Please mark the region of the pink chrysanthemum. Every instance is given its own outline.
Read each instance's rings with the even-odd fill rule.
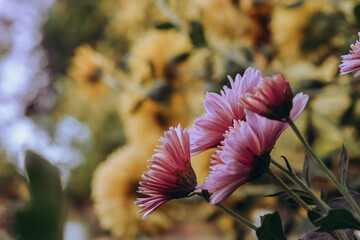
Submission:
[[[240,120],[245,119],[244,109],[239,104],[237,99],[246,93],[252,92],[254,88],[261,80],[261,73],[258,69],[256,72],[253,68],[249,67],[246,70],[242,78],[240,74],[236,76],[235,81],[230,77],[228,77],[232,88],[224,87],[220,95],[215,93],[207,93],[206,98],[204,101],[206,112],[204,116],[197,119],[194,124],[194,129],[190,130],[191,142],[191,154],[194,155],[201,152],[219,145],[224,138],[224,134],[233,124],[233,120]]]
[[[260,176],[266,171],[269,165],[271,151],[281,133],[285,130],[288,124],[283,122],[268,119],[260,116],[250,111],[245,110],[246,116],[246,121],[234,121],[234,124],[225,135],[225,139],[220,147],[212,157],[211,164],[212,162],[211,171],[204,184],[198,187],[212,193],[210,203],[215,204],[224,200],[234,191],[240,186],[251,180]],[[290,114],[292,119],[295,120],[305,107],[308,99],[308,95],[298,94],[293,101],[294,106]]]
[[[283,120],[289,117],[290,112],[292,108],[292,104],[293,96],[291,88],[289,83],[284,79],[282,75],[278,74],[271,77],[265,78],[260,82],[259,86],[255,87],[253,93],[248,93],[241,97],[239,101],[240,105],[245,108],[267,118],[275,120]]]
[[[356,71],[359,71],[353,76],[356,77],[360,76],[360,66],[360,43],[357,39],[356,43],[351,45],[351,49],[353,49],[349,51],[349,54],[345,55],[342,56],[342,64],[339,65],[340,69],[340,73],[341,75]],[[360,39],[360,31],[358,34]]]
[[[191,166],[190,157],[190,137],[187,129],[183,130],[180,124],[176,128],[170,127],[169,131],[165,132],[165,137],[160,138],[160,141],[163,145],[156,147],[160,148],[154,151],[158,152],[151,157],[154,158],[147,161],[153,163],[148,172],[143,174],[143,181],[140,182],[139,193],[149,196],[149,197],[140,198],[134,203],[144,208],[138,212],[148,211],[143,215],[143,219],[155,210],[161,205],[170,200],[180,198],[186,197],[195,190],[197,184],[196,180],[196,176]]]

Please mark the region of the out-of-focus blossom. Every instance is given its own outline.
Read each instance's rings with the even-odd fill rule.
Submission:
[[[248,93],[241,97],[239,101],[241,106],[262,116],[275,120],[283,120],[288,117],[292,108],[292,102],[293,96],[291,88],[289,83],[284,79],[282,75],[277,74],[277,75],[268,78],[264,78],[261,82],[258,87],[255,87],[253,93]]]
[[[286,128],[289,124],[282,122],[268,119],[260,116],[250,111],[245,110],[246,117],[246,121],[234,121],[234,124],[225,135],[225,139],[220,147],[213,156],[211,170],[205,184],[199,186],[200,188],[208,190],[212,194],[210,203],[215,204],[224,200],[240,186],[262,175],[268,168],[270,161],[270,153],[280,135]],[[294,121],[304,108],[307,102],[307,95],[297,95],[293,101],[294,108],[291,111],[291,117]]]
[[[79,47],[75,50],[75,55],[72,60],[72,64],[69,70],[69,76],[75,80],[79,87],[83,90],[85,94],[91,98],[95,98],[103,94],[107,89],[107,82],[113,69],[113,64],[109,61],[103,56],[95,51],[88,45],[84,45]]]
[[[207,93],[204,103],[206,111],[205,115],[194,122],[194,129],[190,130],[191,138],[191,154],[194,155],[201,152],[219,145],[224,138],[224,134],[233,124],[233,120],[245,120],[245,114],[243,109],[239,104],[238,99],[246,93],[252,92],[254,88],[261,80],[261,72],[250,67],[244,73],[243,77],[239,74],[236,76],[235,81],[230,77],[229,78],[231,89],[225,86],[220,95],[215,93]]]
[[[170,127],[169,131],[165,132],[165,137],[160,138],[160,142],[164,145],[158,146],[160,149],[153,155],[153,159],[148,161],[154,164],[149,167],[149,172],[143,174],[143,181],[140,182],[139,193],[150,197],[139,198],[134,204],[144,208],[139,212],[148,211],[144,214],[143,219],[163,204],[171,200],[186,197],[195,190],[196,185],[197,185],[195,173],[191,166],[190,157],[190,139],[188,131],[185,129],[183,130],[180,124],[176,128]]]
[[[358,39],[355,43],[356,44],[352,44],[351,47],[352,50],[349,51],[349,54],[345,55],[342,56],[342,64],[340,64],[340,73],[341,75],[349,73],[356,71],[359,71],[353,76],[356,77],[360,76],[360,66],[360,43]],[[358,34],[360,39],[360,31]]]
[[[149,216],[146,221],[142,221],[142,216],[137,212],[141,209],[134,203],[140,195],[136,192],[140,181],[142,173],[147,169],[147,160],[151,154],[148,150],[140,151],[138,147],[134,145],[125,145],[117,150],[107,157],[106,161],[99,165],[93,175],[92,188],[92,198],[94,202],[94,209],[99,221],[100,226],[105,230],[110,230],[113,236],[128,239],[134,239],[138,236],[143,235],[153,236],[171,227],[173,223],[161,208]]]
[[[288,8],[281,4],[275,4],[274,9],[271,16],[271,20],[269,24],[273,43],[276,47],[278,52],[278,59],[283,59],[287,61],[299,61],[300,58],[307,54],[318,55],[318,51],[305,51],[302,49],[302,45],[306,36],[308,29],[312,27],[310,21],[311,17],[320,12],[329,12],[333,10],[333,6],[326,1],[320,0],[318,1],[305,1],[300,5],[296,7]]]

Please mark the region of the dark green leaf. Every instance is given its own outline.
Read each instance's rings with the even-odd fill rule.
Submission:
[[[360,23],[360,4],[359,4],[355,6],[354,9],[354,14],[358,23]]]
[[[292,172],[293,172],[293,171],[290,164],[289,163],[285,156],[281,156],[281,158],[283,158],[289,171]]]
[[[329,42],[329,41],[336,33],[339,23],[339,16],[335,14],[329,14],[322,12],[317,12],[310,17],[310,23],[306,31],[306,35],[302,43],[301,48],[308,51],[315,49],[320,46]]]
[[[169,22],[165,22],[165,23],[156,24],[155,27],[156,28],[162,30],[166,30],[175,28],[177,27],[173,24]]]
[[[256,234],[259,240],[286,240],[286,238],[283,231],[281,219],[277,211],[276,211],[272,214],[268,214],[262,217],[262,223],[260,227],[256,230]]]
[[[203,27],[201,23],[196,21],[192,21],[191,24],[190,38],[194,47],[196,48],[203,47],[207,45],[204,33],[204,31]]]
[[[348,166],[349,162],[349,158],[345,146],[343,146],[342,152],[340,157],[339,166],[339,179],[341,184],[346,187],[347,175]]]
[[[318,224],[314,222],[318,219],[322,217],[323,216],[319,213],[315,211],[309,210],[307,213],[309,220],[316,226],[318,226]]]
[[[340,123],[342,125],[350,125],[354,124],[353,122],[354,118],[355,108],[355,102],[352,98],[352,102],[350,106],[346,109],[341,118]]]
[[[340,229],[346,229],[348,228],[360,230],[360,223],[352,214],[349,210],[342,208],[337,208],[339,209],[334,209],[330,210],[327,216],[321,218],[315,221],[315,222],[319,227],[320,228],[316,231],[318,232],[328,232]]]
[[[316,205],[314,201],[311,197],[303,196],[299,196],[306,204],[311,205]],[[294,205],[298,205],[298,204],[295,200],[291,198],[287,198],[286,200],[289,204]]]
[[[326,201],[326,199],[324,191],[321,189],[320,199],[324,201]]]
[[[57,240],[61,238],[64,204],[64,200],[59,173],[58,169],[42,157],[31,151],[27,151],[25,158],[25,166],[29,182],[29,187],[31,195],[31,201],[26,208],[24,208],[15,213],[15,217],[14,230],[19,239],[28,240],[49,240],[47,239]]]
[[[325,86],[325,83],[323,81],[315,79],[303,79],[300,81],[300,85],[299,88],[303,90],[306,89],[319,89]]]
[[[305,1],[299,1],[292,4],[284,6],[289,9],[294,8],[301,6],[304,2]]]
[[[272,194],[264,195],[264,197],[272,197],[279,196],[287,193],[284,191],[280,191]],[[308,194],[304,191],[296,189],[290,189],[294,192],[296,192],[300,193],[305,194],[307,195]]]
[[[169,97],[173,89],[172,88],[167,82],[156,80],[158,81],[154,81],[154,83],[150,91],[148,92],[147,93],[147,97],[157,102],[162,102],[168,100]]]
[[[173,64],[177,64],[182,62],[186,60],[187,60],[190,55],[190,53],[184,53],[182,54],[181,54],[177,56],[176,56],[170,60],[170,63]]]
[[[305,153],[305,157],[303,166],[302,177],[305,182],[307,186],[310,186],[309,173],[310,161],[309,157],[307,153]]]

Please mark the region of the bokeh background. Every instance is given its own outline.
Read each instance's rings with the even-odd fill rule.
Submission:
[[[24,159],[27,148],[37,152],[58,168],[64,197],[60,204],[49,206],[62,209],[59,224],[59,239],[71,240],[102,239],[255,239],[255,234],[197,197],[168,202],[143,221],[138,207],[134,204],[138,182],[159,139],[169,127],[179,123],[190,129],[195,119],[204,113],[203,101],[207,91],[218,92],[228,83],[227,75],[234,77],[250,66],[261,70],[264,77],[280,73],[290,82],[294,93],[302,91],[311,96],[307,108],[296,122],[315,150],[335,173],[343,143],[347,148],[350,156],[349,183],[352,189],[360,189],[360,82],[350,74],[339,77],[340,56],[348,53],[351,44],[357,40],[360,29],[360,2],[347,0],[316,0],[310,1],[262,0],[58,0],[0,0],[0,239],[17,239],[17,214],[34,196],[27,183]],[[296,239],[312,225],[306,220],[306,213],[296,206],[287,204],[285,197],[270,198],[261,196],[279,191],[265,176],[237,190],[224,204],[259,225],[261,215],[278,209],[288,238]],[[296,171],[301,172],[304,156],[303,148],[291,131],[287,130],[278,141],[272,155],[278,159],[284,154]],[[318,169],[311,165],[311,184],[316,191],[323,191],[328,198],[337,194]],[[208,173],[211,150],[192,158],[192,164],[198,176],[198,184],[203,183]],[[43,201],[53,198],[52,191],[39,187]],[[50,178],[57,173],[51,171],[44,179]]]

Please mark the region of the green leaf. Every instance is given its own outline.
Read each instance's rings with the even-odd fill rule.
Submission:
[[[346,229],[348,228],[360,230],[360,223],[353,215],[349,210],[342,208],[337,208],[339,209],[334,209],[330,210],[326,216],[319,219],[314,222],[320,227],[317,231],[318,232],[328,232],[340,229]]]
[[[310,162],[309,156],[306,152],[305,154],[305,157],[303,166],[302,177],[308,187],[310,186],[309,174]]]
[[[61,240],[62,225],[64,210],[64,198],[61,185],[59,170],[42,157],[31,151],[26,151],[25,164],[26,171],[29,181],[29,187],[31,195],[31,202],[24,208],[16,212],[14,223],[14,230],[18,238],[24,240]]]
[[[303,196],[299,196],[306,204],[311,205],[316,205],[314,201],[311,197]],[[289,204],[298,206],[298,204],[295,200],[291,198],[287,198],[286,200]]]
[[[157,24],[156,23],[155,28],[162,30],[167,30],[172,29],[177,27],[173,24],[169,22],[166,22],[164,23]]]
[[[321,189],[320,198],[321,200],[326,201],[326,200],[325,191],[324,193],[323,189]]]
[[[262,217],[262,223],[260,227],[256,230],[256,234],[259,240],[286,240],[286,238],[283,231],[281,219],[277,211],[276,211],[272,214],[268,214]]]
[[[349,158],[345,146],[343,146],[342,152],[340,157],[339,166],[339,179],[341,184],[346,187],[348,165],[349,163]]]
[[[303,5],[304,1],[299,1],[292,4],[284,6],[289,9],[294,8],[295,8],[299,7]]]
[[[192,21],[191,24],[190,38],[194,47],[196,48],[208,46],[205,38],[204,31],[203,27],[201,23],[196,21]]]
[[[354,14],[358,23],[360,23],[360,4],[359,4],[355,6],[353,12],[354,10]]]
[[[272,197],[279,196],[285,194],[286,194],[286,192],[282,190],[283,191],[281,191],[271,194],[264,195],[264,197]],[[299,192],[297,193],[307,194],[305,191],[296,189],[290,189],[294,192]]]
[[[315,226],[319,226],[318,225],[315,221],[322,217],[323,216],[319,213],[315,211],[309,210],[307,213],[309,219]]]
[[[301,79],[299,88],[303,90],[308,89],[320,89],[322,88],[327,84],[322,81],[323,80],[314,79]]]
[[[186,61],[190,55],[190,53],[186,52],[188,53],[184,53],[176,56],[170,60],[171,65],[172,64],[176,64]]]
[[[285,156],[281,156],[281,158],[283,158],[286,164],[287,168],[290,172],[294,172],[292,169],[290,164]]]

